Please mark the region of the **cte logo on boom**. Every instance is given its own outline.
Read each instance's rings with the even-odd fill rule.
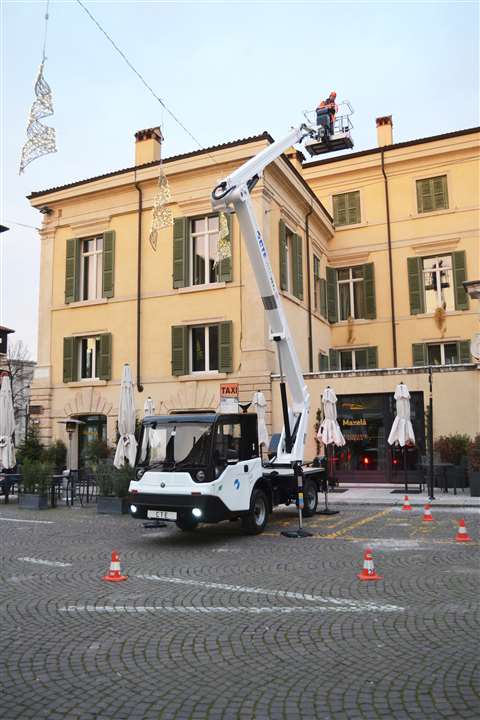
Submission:
[[[264,257],[268,256],[267,255],[265,246],[263,240],[261,236],[260,231],[257,230],[257,237],[260,249],[263,256]]]

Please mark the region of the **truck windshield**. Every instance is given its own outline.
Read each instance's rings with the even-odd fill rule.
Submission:
[[[139,447],[138,466],[150,466],[154,465],[163,466],[204,466],[208,464],[212,437],[212,425],[208,423],[193,423],[148,423],[143,426]]]

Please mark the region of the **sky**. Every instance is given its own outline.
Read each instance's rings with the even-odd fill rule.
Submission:
[[[336,89],[338,99],[348,99],[355,110],[353,135],[356,151],[376,146],[375,117],[392,114],[395,143],[479,125],[479,2],[298,2],[160,2],[82,1],[158,95],[204,147],[269,131],[277,140],[303,121],[303,112]],[[44,121],[56,129],[58,152],[37,159],[19,177],[18,166],[43,45],[46,1],[0,0],[1,22],[0,123],[0,222],[11,229],[0,235],[0,323],[16,330],[11,339],[23,340],[36,358],[40,242],[35,228],[41,224],[41,215],[30,206],[26,196],[32,192],[134,165],[134,132],[161,124],[165,137],[163,157],[199,149],[193,139],[170,117],[120,57],[76,0],[50,1],[45,76],[53,92],[54,115]]]

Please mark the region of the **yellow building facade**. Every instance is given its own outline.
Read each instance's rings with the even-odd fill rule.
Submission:
[[[146,397],[151,396],[159,413],[217,409],[222,384],[238,384],[240,401],[249,401],[257,388],[266,393],[269,429],[279,432],[281,423],[276,360],[258,292],[235,216],[227,224],[232,257],[215,262],[220,220],[211,212],[210,193],[219,180],[273,141],[265,134],[160,161],[162,137],[154,127],[136,134],[134,167],[30,195],[30,202],[42,211],[38,362],[32,394],[45,441],[64,435],[63,419],[73,417],[86,423],[74,437],[72,467],[80,460],[89,438],[100,435],[114,442],[122,366],[128,361],[135,379],[137,414],[141,418]],[[359,472],[373,442],[377,454],[371,458],[378,478],[389,472],[383,446],[395,384],[402,378],[414,392],[419,424],[428,393],[427,365],[434,365],[435,435],[462,429],[472,435],[479,430],[479,372],[469,352],[470,337],[478,330],[478,311],[463,289],[462,282],[480,276],[478,213],[478,129],[394,145],[391,141],[391,118],[378,119],[379,147],[369,150],[303,164],[294,151],[272,163],[252,193],[255,211],[285,303],[285,309],[312,398],[311,430],[306,448],[309,459],[317,452],[314,427],[321,392],[330,381],[346,404],[345,431],[367,422],[351,439],[358,447],[354,457],[342,460],[345,471]],[[168,179],[173,224],[151,235],[152,210],[160,173]],[[442,398],[453,390],[456,400],[453,415]],[[352,395],[367,396],[363,420],[358,406]]]

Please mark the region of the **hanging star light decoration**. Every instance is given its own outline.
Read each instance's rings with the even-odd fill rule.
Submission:
[[[171,199],[171,193],[168,181],[161,164],[159,178],[158,187],[154,197],[153,204],[152,221],[149,239],[151,245],[154,251],[157,249],[158,231],[173,224],[173,218],[171,209],[165,206]]]
[[[215,266],[223,260],[231,257],[231,246],[229,229],[226,214],[222,212],[219,216],[219,232],[214,265]]]
[[[40,120],[53,114],[53,104],[51,88],[43,76],[44,66],[44,61],[42,61],[35,83],[34,90],[36,98],[31,107],[27,129],[27,140],[22,149],[19,173],[22,174],[29,163],[38,158],[46,154],[57,152],[56,144],[55,129],[42,124]]]

